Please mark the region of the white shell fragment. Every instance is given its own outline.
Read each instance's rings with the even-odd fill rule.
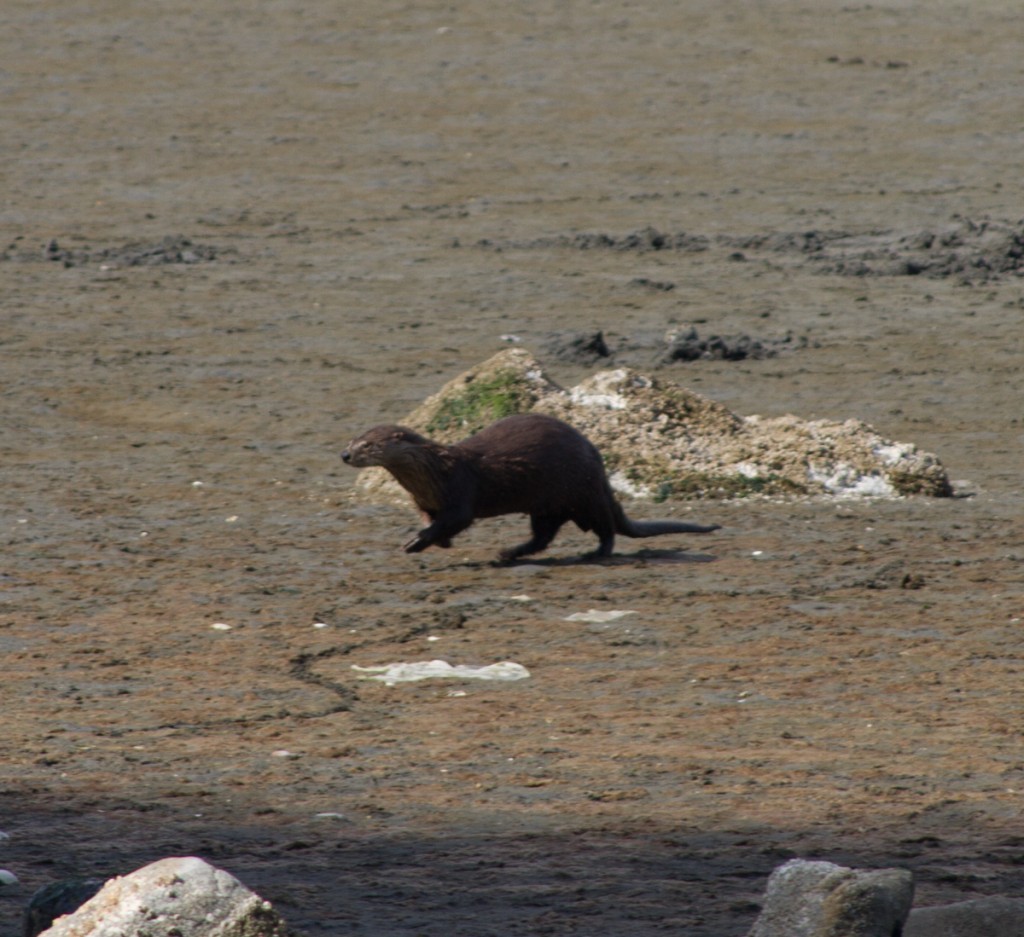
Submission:
[[[4,886],[18,884],[19,881],[16,875],[8,870],[4,869],[0,869],[0,886]]]
[[[442,659],[430,661],[395,663],[384,666],[361,667],[353,664],[352,669],[363,675],[363,679],[377,680],[390,686],[395,684],[435,678],[450,679],[474,679],[504,681],[511,681],[529,678],[530,674],[525,667],[515,662],[505,661],[485,666],[452,665]]]
[[[606,623],[615,621],[629,615],[639,614],[633,610],[612,610],[604,611],[591,609],[586,612],[577,612],[565,617],[565,621],[576,621],[592,623]]]

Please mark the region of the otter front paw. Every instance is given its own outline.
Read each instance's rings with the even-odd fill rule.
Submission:
[[[430,544],[430,540],[425,540],[422,536],[418,535],[409,541],[403,546],[404,551],[408,553],[415,553],[420,552],[427,548]]]

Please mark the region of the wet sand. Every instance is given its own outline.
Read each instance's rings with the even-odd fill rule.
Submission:
[[[899,4],[529,4],[276,3],[257,10],[217,2],[132,10],[114,2],[14,3],[0,13],[2,288],[3,688],[0,864],[22,881],[0,892],[1,932],[19,933],[21,908],[35,888],[62,877],[119,874],[166,855],[198,854],[241,877],[308,935],[746,934],[770,869],[791,855],[913,869],[919,905],[993,894],[1021,895],[1022,702],[1021,343],[1019,17],[1013,5]],[[955,483],[955,499],[703,501],[671,509],[725,527],[711,537],[627,541],[608,564],[578,563],[592,538],[566,530],[537,562],[493,569],[495,549],[523,538],[523,518],[480,522],[449,550],[403,555],[415,512],[357,502],[339,449],[369,424],[399,419],[444,382],[517,338],[542,358],[554,333],[599,329],[639,367],[654,336],[691,324],[702,334],[797,340],[764,359],[649,362],[649,369],[747,414],[865,419],[885,435],[939,454]],[[351,668],[436,658],[467,665],[516,660],[532,674],[517,683],[377,685]],[[591,368],[553,355],[544,365],[566,387]],[[590,608],[636,612],[609,624],[565,620]],[[662,516],[665,505],[630,504],[636,517]]]

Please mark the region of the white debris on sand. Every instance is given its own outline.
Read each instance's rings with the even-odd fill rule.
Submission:
[[[386,665],[364,667],[352,664],[352,668],[361,678],[376,680],[391,686],[399,683],[412,682],[428,679],[472,679],[498,681],[513,681],[529,678],[530,672],[523,665],[509,661],[504,661],[485,666],[452,665],[443,660],[414,662],[399,662]]]
[[[566,621],[573,621],[593,623],[607,623],[615,621],[627,616],[638,614],[638,612],[631,610],[601,610],[591,609],[586,612],[578,612],[570,614],[563,619]]]

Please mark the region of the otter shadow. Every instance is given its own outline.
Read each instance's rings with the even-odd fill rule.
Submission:
[[[497,559],[485,560],[469,560],[455,564],[464,568],[518,568],[528,567],[561,568],[581,566],[634,566],[651,564],[676,565],[711,563],[719,560],[717,555],[670,549],[646,548],[629,553],[617,553],[607,557],[598,556],[591,554],[577,554],[565,556],[552,556],[532,557],[509,561]]]
[[[632,566],[650,563],[677,565],[688,564],[708,563],[717,561],[717,556],[705,553],[694,553],[682,550],[645,548],[634,552],[614,554],[608,557],[603,557],[584,554],[572,556],[546,557],[538,559],[519,560],[509,565],[537,565],[551,567],[564,567],[582,565],[621,566]]]

